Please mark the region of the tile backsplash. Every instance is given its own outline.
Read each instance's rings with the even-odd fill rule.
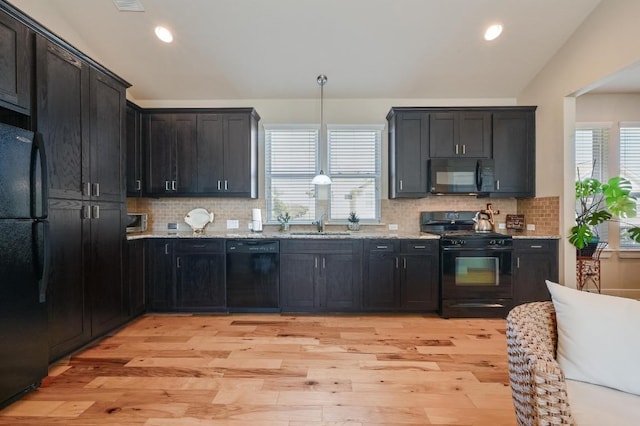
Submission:
[[[452,210],[478,210],[486,208],[486,203],[491,203],[493,209],[501,212],[494,218],[497,224],[504,223],[507,214],[524,214],[526,222],[535,224],[535,231],[523,231],[530,235],[559,235],[559,197],[550,197],[525,200],[490,198],[480,198],[460,196],[438,196],[418,199],[382,199],[381,204],[381,225],[363,226],[364,231],[388,232],[388,224],[398,224],[398,231],[392,231],[404,234],[414,234],[419,232],[419,215],[421,211]],[[222,232],[226,231],[227,220],[239,220],[239,229],[231,232],[248,232],[248,224],[251,220],[251,211],[255,208],[261,208],[265,217],[266,200],[262,199],[196,198],[128,198],[128,212],[145,212],[149,214],[149,230],[157,232],[167,231],[167,223],[177,222],[182,230],[187,230],[189,226],[184,223],[184,216],[193,208],[204,208],[215,214],[215,221],[207,226],[208,230]],[[273,230],[277,229],[277,225],[273,225]],[[264,229],[269,229],[269,224]]]

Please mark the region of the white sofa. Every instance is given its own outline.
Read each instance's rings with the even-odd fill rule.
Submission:
[[[628,361],[637,355],[637,343],[640,339],[640,317],[634,317],[640,310],[640,301],[637,305],[631,304],[631,319],[628,311],[619,308],[617,299],[610,307],[611,297],[581,292],[550,283],[549,287],[554,301],[529,303],[513,308],[507,318],[507,345],[510,381],[518,425],[587,425],[610,426],[640,425],[640,397],[635,387],[640,388],[639,357],[632,362],[636,365],[629,365]],[[618,316],[626,321],[636,319],[636,324],[628,324],[635,335],[616,337]],[[622,391],[609,383],[612,378],[620,381],[624,390],[631,383],[631,391]],[[580,346],[583,336],[589,336],[587,346]],[[594,326],[590,321],[599,321],[600,327]],[[589,299],[587,305],[582,304],[584,296]],[[618,348],[612,347],[611,342],[618,342]],[[577,321],[577,324],[563,324],[568,321]],[[618,359],[606,359],[609,354]],[[627,298],[622,304],[629,305]],[[572,365],[575,360],[579,366]],[[597,307],[591,306],[594,301]],[[602,337],[603,330],[607,335]]]

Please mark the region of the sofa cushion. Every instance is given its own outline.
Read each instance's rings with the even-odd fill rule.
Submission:
[[[557,360],[566,378],[586,382],[640,395],[640,302],[632,299],[590,293],[569,288],[547,281],[547,285],[552,297],[557,319],[558,339]]]
[[[605,425],[628,426],[635,426],[640,425],[640,396],[608,388],[574,380],[566,380],[567,392],[571,413],[576,425],[581,426],[601,426]]]

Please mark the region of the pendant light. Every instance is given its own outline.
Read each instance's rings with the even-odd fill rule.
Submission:
[[[322,74],[317,77],[317,82],[320,86],[321,90],[321,101],[320,120],[320,124],[319,141],[323,140],[322,136],[323,134],[323,129],[324,125],[323,120],[323,114],[324,106],[323,102],[324,98],[323,94],[324,90],[324,86],[327,81],[327,75]],[[312,179],[311,183],[315,185],[330,185],[332,182],[329,176],[325,175],[322,169],[321,169],[319,174]]]

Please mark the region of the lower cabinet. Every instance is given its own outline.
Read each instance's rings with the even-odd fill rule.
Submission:
[[[124,309],[123,264],[124,237],[124,204],[108,202],[91,203],[74,200],[50,199],[49,206],[50,240],[52,256],[47,295],[50,360],[55,360],[86,344],[91,340],[124,323],[127,318]]]
[[[286,312],[323,311],[357,311],[361,309],[362,301],[361,294],[362,274],[362,240],[297,240],[282,240],[280,247],[280,264],[281,304],[282,310]]]
[[[558,260],[558,240],[544,239],[514,239],[513,244],[513,302],[514,306],[529,302],[551,300],[545,281],[549,280],[557,282],[559,273]]]
[[[421,240],[365,240],[364,248],[363,308],[368,311],[435,311],[438,307],[438,278],[439,274],[438,255],[438,242]]]
[[[186,240],[164,239],[149,239],[147,247],[147,268],[148,310],[157,312],[170,311],[218,311],[226,309],[224,239],[202,239]]]
[[[145,241],[142,239],[128,241],[125,259],[127,263],[125,268],[126,274],[125,286],[126,310],[129,320],[143,313],[146,308],[145,276],[146,278]]]

